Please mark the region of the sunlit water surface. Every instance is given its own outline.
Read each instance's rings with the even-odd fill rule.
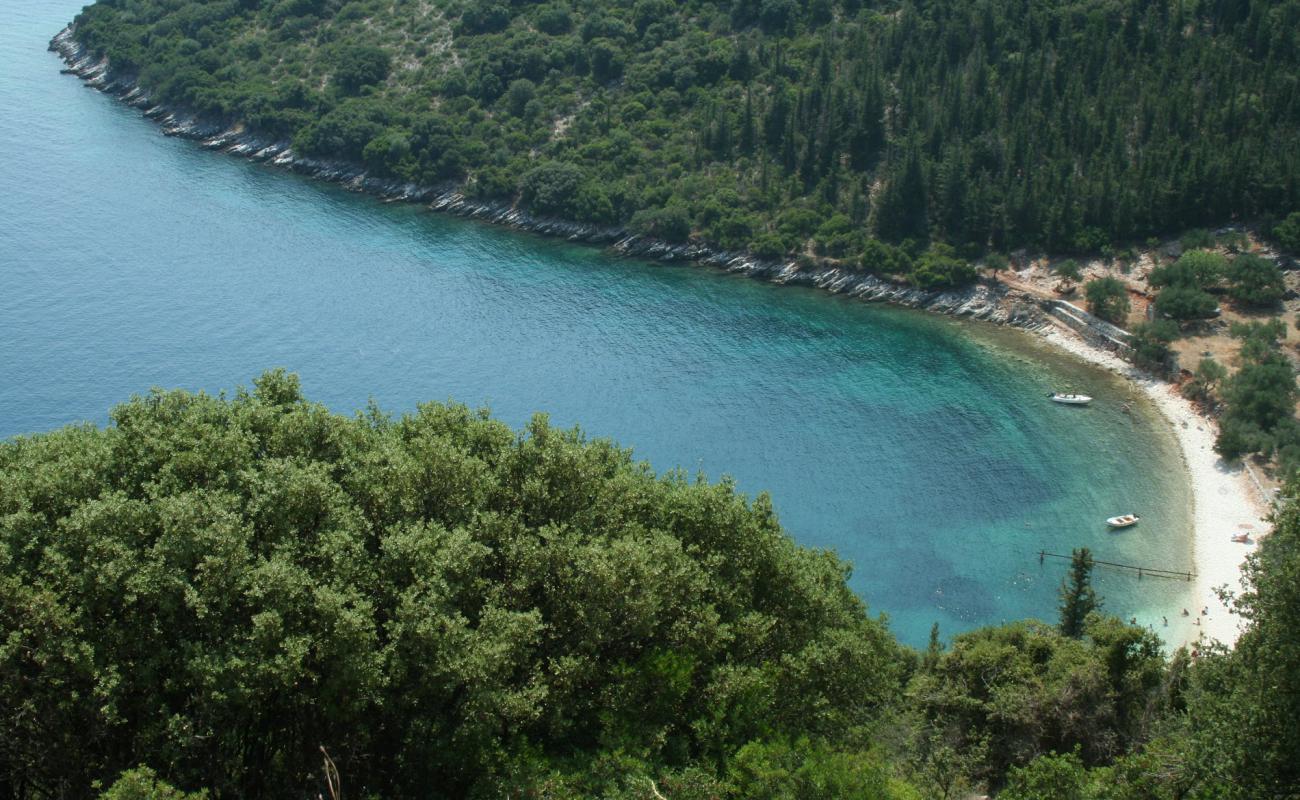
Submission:
[[[1171,435],[1144,404],[1131,416],[1119,410],[1130,390],[1112,377],[1045,350],[1027,335],[768,285],[706,269],[623,260],[593,248],[552,241],[371,200],[165,137],[137,113],[63,75],[45,43],[79,8],[77,1],[11,0],[0,40],[0,437],[42,431],[80,420],[106,422],[108,407],[154,385],[218,391],[249,383],[261,370],[281,365],[299,373],[308,396],[349,414],[371,399],[398,412],[430,398],[483,404],[517,427],[535,411],[629,446],[655,467],[733,475],[744,492],[770,491],[785,526],[801,544],[834,549],[854,566],[852,586],[909,643],[922,645],[934,620],[948,633],[1026,616],[1054,619],[1064,563],[1040,564],[1036,553],[1089,545],[1100,559],[1190,569],[1188,490]],[[1109,610],[1160,626],[1162,614],[1175,619],[1188,585],[1101,572],[1098,580]],[[1098,398],[1088,409],[1057,407],[1043,398],[1055,386],[1085,390]],[[1139,529],[1108,534],[1102,519],[1132,509],[1144,515]]]

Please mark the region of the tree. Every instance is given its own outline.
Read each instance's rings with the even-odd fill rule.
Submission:
[[[1154,304],[1156,311],[1175,320],[1186,321],[1213,317],[1218,311],[1218,304],[1213,296],[1193,286],[1180,283],[1168,286],[1159,293]]]
[[[580,166],[565,162],[547,162],[531,169],[523,175],[520,183],[521,201],[538,214],[569,216],[575,212],[580,189],[586,180],[586,175]]]
[[[1250,254],[1245,254],[1235,258],[1227,272],[1229,283],[1228,294],[1235,300],[1246,305],[1260,307],[1274,306],[1281,300],[1285,290],[1282,272],[1275,262]]]
[[[978,275],[973,266],[957,257],[950,246],[940,243],[935,243],[930,246],[917,261],[909,277],[919,288],[928,289],[955,287],[972,283]]]
[[[512,115],[518,117],[523,116],[528,105],[537,95],[536,86],[532,81],[525,78],[521,78],[511,82],[505,96],[507,107]]]
[[[1300,634],[1300,484],[1288,484],[1270,535],[1262,539],[1255,553],[1247,557],[1243,572],[1245,591],[1234,599],[1234,607],[1246,626],[1233,650],[1217,649],[1208,652],[1192,673],[1187,695],[1185,778],[1189,797],[1221,797],[1227,800],[1292,796],[1300,782],[1300,737],[1294,736],[1295,720],[1300,718],[1300,666],[1295,657],[1295,644]]]
[[[1081,279],[1082,274],[1079,264],[1073,259],[1066,259],[1055,265],[1054,270],[1056,273],[1069,280],[1077,282]]]
[[[921,155],[917,147],[909,147],[901,164],[890,176],[881,193],[877,204],[875,225],[876,235],[887,241],[900,242],[909,238],[923,240],[928,232],[926,180]]]
[[[1084,288],[1089,310],[1095,315],[1105,320],[1116,323],[1122,323],[1129,311],[1130,305],[1126,287],[1120,280],[1110,276],[1106,276],[1089,281]]]
[[[1147,278],[1150,285],[1157,288],[1175,286],[1203,289],[1210,287],[1219,282],[1227,271],[1228,265],[1227,260],[1219,254],[1204,250],[1195,250],[1185,253],[1174,263],[1153,269]]]
[[[1235,458],[1250,452],[1269,452],[1295,444],[1294,409],[1298,393],[1291,364],[1280,350],[1279,341],[1287,329],[1280,319],[1232,325],[1231,334],[1242,341],[1240,353],[1242,364],[1236,373],[1225,382],[1222,393],[1227,407],[1220,421],[1220,431],[1215,447],[1224,458]]]
[[[1281,248],[1293,254],[1300,255],[1300,211],[1296,211],[1289,214],[1284,221],[1274,226],[1273,235]]]
[[[344,93],[354,94],[364,87],[382,82],[389,74],[391,58],[387,51],[379,47],[371,45],[351,45],[339,49],[334,58],[334,69],[332,80]]]
[[[1216,390],[1227,376],[1227,368],[1211,357],[1206,357],[1201,359],[1194,373],[1193,379],[1186,384],[1181,390],[1184,396],[1190,399],[1205,403],[1209,402],[1214,398]]]
[[[633,216],[629,226],[638,233],[672,242],[686,242],[691,234],[691,225],[687,211],[682,205],[670,205],[662,208],[640,210]]]
[[[1130,341],[1134,362],[1140,366],[1158,372],[1171,372],[1174,366],[1172,349],[1168,345],[1178,337],[1178,329],[1176,324],[1168,320],[1155,320],[1150,322],[1142,323],[1134,327]]]
[[[880,796],[893,779],[866,739],[845,734],[874,724],[899,694],[905,659],[897,643],[846,585],[847,566],[827,552],[800,549],[780,528],[769,500],[676,475],[656,476],[616,445],[553,427],[539,414],[520,432],[466,407],[425,404],[397,419],[373,407],[366,415],[340,416],[302,398],[296,377],[276,371],[257,378],[254,389],[221,396],[157,391],[114,408],[110,427],[81,426],[0,443],[0,784],[19,799],[90,796],[92,784],[115,785],[113,797],[168,796],[165,784],[224,797],[292,797],[318,793],[323,745],[355,797],[486,796],[612,797],[631,784],[682,771],[724,776],[740,749],[809,741],[792,758],[798,786],[836,786]],[[140,762],[162,765],[158,774],[135,770]],[[694,797],[731,795],[727,787]]]
[[[1037,757],[1026,766],[1012,769],[1009,774],[1007,788],[998,794],[999,800],[1091,800],[1094,796],[1091,790],[1091,777],[1077,755],[1070,753],[1059,755],[1053,753]]]
[[[1060,610],[1060,630],[1066,636],[1077,639],[1083,636],[1089,614],[1100,609],[1101,603],[1090,583],[1090,574],[1094,565],[1089,548],[1080,548],[1072,551],[1070,574],[1063,580],[1060,590],[1061,603]]]
[[[157,773],[149,767],[141,766],[122,773],[112,786],[99,796],[99,800],[206,800],[208,794],[205,790],[189,793],[178,790],[166,782],[158,778]]]

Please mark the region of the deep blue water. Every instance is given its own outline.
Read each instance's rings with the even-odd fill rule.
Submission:
[[[1039,565],[1036,553],[1089,545],[1100,558],[1190,569],[1188,491],[1172,438],[1145,406],[1133,417],[1119,412],[1129,390],[1112,377],[1049,352],[1026,335],[772,286],[696,267],[655,264],[375,201],[163,137],[151,122],[64,74],[45,44],[79,9],[76,1],[12,0],[0,39],[0,437],[43,431],[83,419],[104,424],[110,405],[155,386],[221,391],[278,365],[299,372],[307,395],[347,414],[374,400],[398,412],[430,398],[486,405],[516,427],[537,410],[628,446],[654,466],[733,475],[745,492],[770,491],[786,528],[803,544],[834,549],[856,566],[851,585],[910,643],[922,645],[934,620],[946,633],[1029,615],[1053,619],[1064,564]],[[1187,585],[1100,574],[1108,610],[1149,621],[1180,609]],[[1099,400],[1088,410],[1053,406],[1042,395],[1054,386],[1085,389]],[[1144,515],[1139,531],[1108,534],[1100,519],[1132,509]]]

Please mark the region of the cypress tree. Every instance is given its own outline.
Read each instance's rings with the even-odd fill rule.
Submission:
[[[1063,580],[1060,590],[1061,603],[1060,610],[1060,629],[1064,635],[1074,638],[1082,638],[1087,616],[1102,605],[1090,583],[1090,576],[1093,566],[1091,554],[1088,547],[1072,550],[1072,561],[1069,575]]]

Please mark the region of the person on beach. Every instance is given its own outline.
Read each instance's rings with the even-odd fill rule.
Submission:
[[[1182,611],[1182,616],[1185,617],[1189,616],[1189,612],[1185,607]]]

